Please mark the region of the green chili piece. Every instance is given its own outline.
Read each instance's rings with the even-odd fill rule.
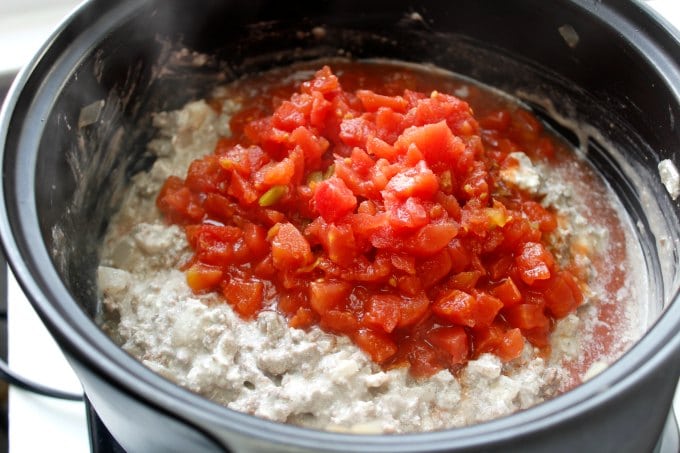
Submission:
[[[313,186],[311,185],[321,182],[324,178],[324,174],[320,171],[315,171],[310,173],[307,177],[307,185],[309,186]]]
[[[326,170],[323,175],[323,179],[327,179],[333,176],[335,168],[334,164],[331,164]]]
[[[278,202],[287,192],[287,187],[284,185],[275,185],[268,190],[260,197],[258,202],[261,207],[266,207],[271,206]]]

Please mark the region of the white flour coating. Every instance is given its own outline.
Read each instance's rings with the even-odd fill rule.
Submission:
[[[191,256],[182,228],[165,225],[154,202],[159,189],[168,175],[184,176],[190,161],[213,151],[218,135],[229,135],[227,116],[238,107],[226,101],[220,116],[204,102],[198,100],[179,111],[159,114],[153,119],[159,135],[148,146],[159,157],[150,171],[135,177],[119,213],[113,218],[104,243],[98,274],[103,306],[102,326],[117,343],[151,369],[182,386],[230,408],[272,420],[325,429],[365,433],[426,431],[473,424],[522,410],[552,397],[567,379],[566,371],[558,365],[563,357],[575,357],[583,347],[578,340],[583,309],[559,322],[554,335],[553,358],[547,365],[527,342],[521,357],[504,365],[496,356],[486,354],[468,363],[457,377],[445,370],[424,381],[413,380],[404,369],[383,371],[346,337],[328,334],[315,327],[306,332],[288,327],[285,318],[274,312],[261,312],[254,323],[241,320],[217,294],[194,295],[185,282],[185,275],[177,268]],[[586,236],[595,241],[606,241],[606,236],[596,232]],[[530,181],[540,192],[544,180]]]
[[[658,165],[658,169],[662,183],[663,183],[667,191],[675,201],[680,195],[680,174],[674,163],[668,159],[664,159]]]

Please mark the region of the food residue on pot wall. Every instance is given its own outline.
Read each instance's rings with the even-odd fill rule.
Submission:
[[[664,159],[658,165],[658,169],[661,180],[672,199],[675,200],[680,196],[680,175],[676,166],[670,159]]]

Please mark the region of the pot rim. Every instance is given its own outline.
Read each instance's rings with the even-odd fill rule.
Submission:
[[[359,435],[321,431],[269,421],[229,409],[182,388],[150,370],[113,343],[83,311],[61,281],[43,241],[30,241],[39,229],[37,212],[31,191],[21,194],[13,203],[22,208],[22,217],[14,220],[8,216],[8,192],[4,180],[0,190],[0,235],[6,257],[18,281],[31,303],[69,358],[80,362],[109,382],[140,400],[163,409],[189,424],[197,424],[208,430],[225,429],[250,437],[278,443],[330,451],[349,451],[369,447],[375,452],[430,451],[446,448],[465,448],[496,443],[514,437],[539,433],[595,408],[631,388],[644,377],[654,373],[680,354],[680,335],[675,334],[680,326],[680,304],[677,290],[666,309],[637,343],[599,375],[564,394],[521,412],[472,426],[432,432],[391,435]],[[18,153],[29,146],[20,142],[15,150],[6,150],[9,128],[23,123],[26,111],[16,110],[21,101],[32,105],[35,95],[24,91],[28,82],[49,75],[53,64],[59,60],[59,56],[48,57],[48,53],[63,36],[64,32],[93,5],[87,2],[80,5],[56,30],[14,81],[0,114],[0,156],[4,174],[9,171],[6,161],[7,153]],[[141,3],[122,1],[97,13],[109,24],[114,24],[134,13]],[[673,40],[677,51],[680,47],[677,31],[645,5],[639,5],[638,11],[654,20],[658,27],[657,33],[663,33]],[[658,67],[661,71],[675,70],[674,74],[663,73],[669,83],[680,80],[676,59]],[[594,14],[596,8],[579,0],[573,2]],[[680,82],[672,87],[676,102],[680,103]],[[630,39],[635,30],[630,17],[628,35],[622,35]],[[600,5],[598,11],[601,18],[608,9]],[[52,82],[59,85],[65,81],[57,79]],[[27,164],[35,164],[35,154]],[[40,107],[49,110],[49,102]]]

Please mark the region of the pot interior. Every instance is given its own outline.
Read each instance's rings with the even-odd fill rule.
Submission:
[[[7,204],[10,218],[23,218],[16,224],[21,250],[45,247],[53,263],[36,261],[31,264],[37,274],[52,264],[78,306],[93,318],[99,313],[96,273],[102,236],[132,175],[149,168],[154,158],[145,149],[153,135],[150,113],[180,108],[187,101],[204,97],[215,87],[255,71],[322,57],[381,58],[431,64],[474,79],[518,97],[587,156],[619,196],[637,228],[653,288],[652,319],[656,319],[675,297],[677,282],[679,206],[664,189],[656,165],[665,158],[678,162],[673,150],[680,149],[680,137],[675,128],[675,118],[680,117],[678,94],[680,79],[669,49],[678,45],[637,5],[599,2],[597,7],[566,1],[482,2],[461,0],[453,8],[448,2],[303,2],[294,9],[281,2],[188,2],[174,0],[137,2],[91,2],[65,26],[27,80],[25,94],[17,100],[17,111],[30,113],[26,122],[8,133],[8,146],[24,149],[30,145],[28,126],[38,151],[6,155],[5,168],[11,169],[4,183],[13,200]],[[40,233],[37,243],[33,229],[38,226]]]

